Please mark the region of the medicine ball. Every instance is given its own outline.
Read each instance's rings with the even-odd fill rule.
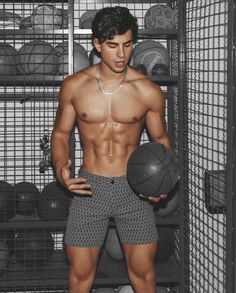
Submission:
[[[168,193],[168,198],[163,199],[158,202],[154,204],[154,210],[156,215],[164,217],[170,215],[177,210],[178,206],[179,199],[178,194],[178,189],[175,187],[178,187],[178,183],[170,193]]]
[[[37,206],[40,195],[40,193],[38,189],[33,183],[27,182],[20,182],[16,184],[15,185],[14,187],[18,201],[18,205],[17,212],[19,214],[32,214]]]
[[[81,70],[90,66],[90,63],[87,52],[83,46],[75,42],[74,43],[74,72],[77,72]],[[68,74],[68,42],[64,42],[60,44],[58,44],[55,48],[55,49],[59,58],[59,65],[58,70],[59,74]]]
[[[26,43],[21,47],[17,54],[17,69],[19,73],[24,74],[56,74],[58,67],[58,56],[56,51],[52,45],[44,41],[40,40],[35,40]]]
[[[7,43],[0,43],[0,75],[8,75],[15,74],[16,72],[16,56],[17,52],[14,47]]]
[[[153,40],[146,40],[139,43],[134,47],[133,52],[133,64],[135,68],[138,64],[144,64],[147,70],[148,75],[151,75],[152,73],[153,68],[155,64],[161,64],[159,63],[165,64],[168,69],[169,67],[169,57],[168,52],[165,47],[165,46],[158,42]]]
[[[46,230],[40,229],[38,230],[29,230],[19,231],[16,235],[15,241],[16,257],[17,261],[21,263],[23,266],[33,268],[38,268],[43,266],[49,261],[54,249],[54,241],[51,234]]]
[[[94,48],[93,48],[90,53],[89,56],[90,64],[93,65],[97,64],[101,61],[101,57],[98,51]]]
[[[157,4],[149,8],[145,14],[144,19],[145,30],[146,29],[154,29],[152,30],[159,29],[173,29],[175,25],[175,16],[174,11],[170,6],[161,4]]]
[[[123,258],[123,252],[121,244],[117,234],[116,229],[112,228],[111,227],[108,231],[107,237],[105,243],[105,251],[110,258],[114,260],[122,260]]]
[[[128,181],[130,185],[136,194],[140,194],[148,196],[158,196],[162,194],[167,194],[173,189],[177,182],[179,177],[178,163],[173,151],[162,144],[154,142],[150,142],[141,145],[136,148],[130,156],[127,166],[127,175]]]
[[[7,182],[3,181],[0,181],[0,222],[5,222],[9,220],[14,217],[16,212],[17,206],[17,200],[16,195],[12,186],[12,185]]]
[[[0,274],[4,273],[4,272],[6,269],[9,263],[10,258],[10,254],[9,249],[5,242],[1,241],[0,242]]]
[[[40,4],[34,9],[32,14],[31,17],[32,28],[35,29],[59,29],[61,28],[62,20],[62,16],[60,12],[54,5],[44,4]]]
[[[79,27],[82,29],[91,29],[92,27],[92,22],[97,12],[97,10],[89,10],[85,12],[81,15],[79,22]]]
[[[158,63],[154,65],[152,69],[152,75],[167,75],[169,74],[169,70],[165,64],[160,64]]]
[[[56,182],[52,182],[48,184],[47,184],[42,191],[38,204],[37,211],[39,217],[44,221],[46,221],[63,220],[67,218],[69,212],[69,208],[70,202],[69,193],[63,186]]]
[[[172,228],[166,227],[157,227],[158,238],[157,243],[157,252],[156,257],[157,261],[162,262],[167,260],[170,256],[174,254],[175,248],[175,236],[174,231]]]

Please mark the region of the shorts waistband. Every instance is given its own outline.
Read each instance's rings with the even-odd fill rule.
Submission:
[[[127,180],[127,176],[126,175],[116,176],[104,176],[92,173],[83,169],[83,167],[81,167],[78,172],[79,176],[83,177],[84,176],[86,178],[96,180],[102,182],[112,182],[118,181]]]

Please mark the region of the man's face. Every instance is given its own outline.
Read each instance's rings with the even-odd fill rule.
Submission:
[[[132,32],[133,31],[129,30],[127,32],[121,35],[115,35],[113,39],[104,41],[104,42],[100,44],[98,40],[99,39],[94,39],[94,45],[98,51],[101,55],[101,61],[105,64],[113,71],[119,73],[119,72],[123,72],[125,70],[131,56],[133,47]]]

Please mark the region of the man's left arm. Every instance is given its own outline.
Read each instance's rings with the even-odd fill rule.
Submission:
[[[165,116],[165,99],[164,95],[159,86],[156,85],[150,90],[148,99],[149,105],[149,110],[147,111],[146,116],[145,123],[151,140],[162,144],[166,146],[167,147],[172,148],[171,140],[170,139],[167,130]],[[164,194],[157,197],[148,197],[149,200],[153,202],[157,202],[162,199],[165,199],[167,195],[164,195]]]

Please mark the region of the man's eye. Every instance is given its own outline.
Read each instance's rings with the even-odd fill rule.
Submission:
[[[129,44],[126,44],[125,47],[130,47],[131,46],[130,42]]]
[[[109,45],[110,48],[116,48],[116,46],[114,45]]]

